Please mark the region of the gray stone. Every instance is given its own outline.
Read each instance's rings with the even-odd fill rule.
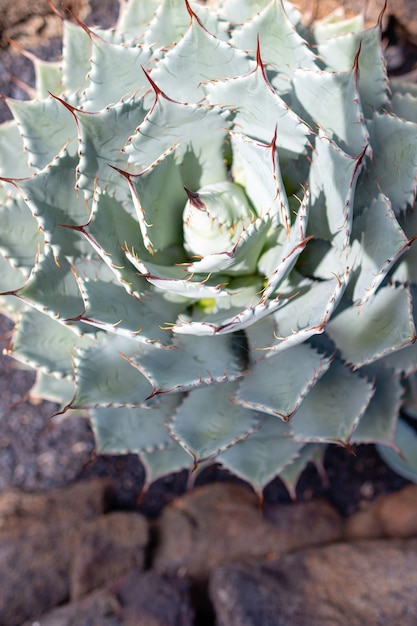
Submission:
[[[154,557],[154,567],[159,571],[190,576],[197,579],[205,579],[216,566],[222,563],[251,558],[272,560],[281,554],[309,545],[339,540],[342,535],[342,519],[327,503],[319,502],[299,506],[287,505],[268,507],[263,517],[256,495],[247,487],[232,483],[215,483],[198,488],[175,500],[165,508],[156,524],[158,532],[158,544]]]
[[[414,626],[417,622],[417,540],[399,541],[390,540],[332,544],[285,555],[271,563],[243,562],[220,566],[213,574],[210,583],[210,593],[216,612],[218,626],[392,626]]]
[[[70,593],[71,599],[77,599],[85,595],[89,592],[117,578],[133,569],[143,569],[145,561],[145,551],[148,541],[148,523],[139,513],[113,512],[81,525],[75,544],[70,576]]]
[[[73,602],[62,607],[52,610],[35,621],[31,620],[22,625],[24,626],[124,626],[121,615],[121,607],[116,597],[108,589],[101,589],[78,601]]]
[[[161,575],[154,571],[142,572],[132,572],[112,587],[122,608],[122,618],[124,626],[192,626],[194,617],[190,604],[189,585],[186,580]]]
[[[188,583],[184,580],[172,579],[153,572],[144,572],[132,571],[111,585],[96,591],[81,599],[73,601],[62,607],[53,610],[34,621],[27,622],[22,626],[193,626],[193,612],[190,607]]]
[[[97,517],[106,511],[108,499],[112,489],[110,480],[95,478],[90,480],[77,483],[65,489],[55,489],[45,493],[34,494],[10,490],[0,494],[0,537],[6,534],[20,532],[29,527],[33,533],[35,527],[42,527],[46,524],[59,524],[63,522],[67,524],[77,523]]]
[[[0,537],[0,625],[5,626],[16,626],[26,620],[39,615],[68,599],[69,593],[69,570],[75,531],[70,526],[62,524],[58,526],[48,526],[35,532],[24,532],[19,535],[4,537]]]

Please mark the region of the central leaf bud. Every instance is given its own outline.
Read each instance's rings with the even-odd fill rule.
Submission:
[[[185,189],[189,199],[185,207],[183,215],[184,231],[184,247],[190,256],[204,257],[213,254],[231,251],[239,239],[242,233],[250,224],[253,220],[253,213],[246,196],[241,187],[233,183],[227,181],[208,185],[195,192]]]

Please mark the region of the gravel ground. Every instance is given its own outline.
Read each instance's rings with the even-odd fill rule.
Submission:
[[[87,418],[79,416],[51,419],[57,407],[47,402],[35,405],[27,400],[27,393],[34,380],[34,373],[19,368],[12,359],[3,355],[0,359],[0,490],[10,487],[31,491],[46,490],[94,475],[108,476],[112,478],[116,492],[116,506],[123,508],[137,508],[149,516],[156,516],[163,506],[186,489],[188,480],[186,472],[164,478],[156,482],[143,497],[139,499],[144,479],[143,468],[135,455],[111,457],[94,456],[94,440]],[[315,468],[307,468],[300,480],[297,493],[300,500],[308,500],[319,495],[329,499],[346,516],[357,510],[363,500],[371,499],[379,493],[400,489],[407,482],[394,474],[379,458],[373,446],[360,446],[353,453],[331,446],[326,454],[325,462],[328,484],[324,485]],[[15,98],[25,98],[25,93],[13,76],[28,84],[33,83],[33,69],[30,61],[8,48],[0,51],[0,93]],[[111,0],[89,0],[93,11],[87,22],[108,26],[113,22],[117,13],[117,3]],[[265,489],[265,500],[271,502],[288,502],[289,496],[278,478]],[[41,37],[36,53],[44,58],[58,58],[60,51],[60,38],[53,38],[43,42]],[[217,480],[233,479],[228,473],[214,466],[203,471],[196,480],[196,484]],[[0,346],[3,350],[10,342],[12,326],[9,320],[0,315]],[[0,100],[0,121],[9,118],[8,106]],[[410,66],[410,52],[407,56],[407,72]],[[392,55],[398,60],[398,52]]]

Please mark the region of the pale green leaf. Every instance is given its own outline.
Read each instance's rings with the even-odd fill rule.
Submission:
[[[170,150],[159,158],[139,175],[127,177],[130,187],[138,221],[140,226],[145,247],[152,252],[166,249],[173,245],[182,244],[183,234],[182,216],[187,198],[182,182],[174,151]]]
[[[363,303],[371,297],[381,283],[392,266],[407,249],[408,240],[401,228],[391,208],[389,200],[380,193],[377,198],[373,200],[360,216],[354,220],[352,233],[353,243],[352,266],[353,270],[358,269],[359,274],[353,292],[353,299]]]
[[[412,243],[399,260],[393,270],[392,277],[393,280],[404,284],[411,283],[415,285],[417,284],[417,211],[416,209],[403,213],[398,216],[398,220],[399,224],[406,236]]]
[[[352,443],[387,443],[388,445],[392,442],[402,400],[403,388],[398,376],[391,370],[375,366],[370,366],[360,371],[365,374],[373,381],[375,392],[352,437]]]
[[[8,198],[3,204],[0,204],[0,218],[1,222],[0,239],[0,251],[9,261],[12,266],[16,266],[26,277],[34,264],[36,256],[43,245],[43,238],[39,230],[36,222],[27,206],[21,196]],[[0,291],[6,291],[9,287],[1,286]],[[0,280],[2,285],[4,281],[1,275]]]
[[[128,141],[126,148],[130,163],[140,171],[152,164],[175,143],[178,147],[175,154],[181,170],[181,174],[184,185],[194,190],[209,184],[226,180],[226,170],[223,153],[228,123],[219,108],[206,105],[200,105],[181,103],[169,99],[161,93],[157,93],[155,103],[151,110]]]
[[[236,29],[232,33],[231,42],[239,48],[256,52],[258,36],[259,40],[262,60],[277,72],[278,78],[274,83],[279,93],[285,93],[291,87],[287,79],[295,68],[301,67],[313,70],[316,66],[316,58],[304,39],[299,35],[288,17],[280,0],[272,0],[264,9],[241,27]]]
[[[234,380],[242,376],[244,366],[233,335],[214,337],[201,337],[175,336],[171,346],[159,348],[147,349],[131,357],[131,363],[137,366],[153,387],[153,394],[184,391],[200,387]]]
[[[305,343],[277,354],[268,359],[264,359],[253,364],[248,374],[241,382],[236,397],[236,401],[246,407],[276,416],[287,421],[298,408],[305,397],[330,365],[330,360],[317,352]]]
[[[162,450],[172,443],[166,424],[170,419],[181,399],[180,394],[161,397],[158,401],[147,407],[99,407],[91,409],[90,413],[92,425],[96,441],[97,452],[101,454],[120,454],[146,452],[150,453],[156,450]]]
[[[89,349],[80,351],[74,360],[75,366],[76,394],[69,408],[89,408],[101,406],[127,407],[141,406],[152,392],[152,388],[147,380],[136,367],[132,366],[128,359],[139,353],[141,348],[140,344],[133,339],[108,334],[104,339]]]
[[[169,333],[161,329],[175,321],[184,308],[183,304],[168,301],[158,293],[147,294],[144,298],[138,298],[131,294],[120,284],[112,283],[108,281],[84,279],[80,278],[80,286],[85,305],[85,311],[80,319],[85,322],[108,332],[129,337],[136,337],[139,342],[165,344],[170,342]]]
[[[78,25],[65,19],[64,24],[63,41],[62,78],[63,85],[68,96],[70,104],[77,107],[79,100],[79,94],[87,87],[88,83],[87,77],[91,67],[90,60],[92,48],[91,36],[88,32]]]
[[[65,148],[71,154],[75,154],[77,147],[76,140],[77,136],[75,124],[71,114],[56,98],[49,97],[45,100],[19,101],[9,101],[9,105],[17,122],[27,155],[29,165],[36,170],[41,170],[45,167]]]
[[[176,442],[172,442],[170,446],[163,450],[157,450],[150,453],[144,452],[140,453],[140,458],[145,467],[146,473],[146,478],[145,489],[157,479],[162,477],[184,469],[191,470],[193,467],[193,461],[191,456]]]
[[[73,373],[73,365],[72,360],[76,347],[89,347],[95,339],[86,335],[80,335],[76,328],[63,324],[42,312],[32,308],[26,310],[18,322],[13,341],[13,356],[18,360],[47,374],[53,374],[62,378],[71,378]]]
[[[76,319],[84,312],[84,305],[76,278],[68,261],[62,257],[58,260],[54,259],[52,253],[40,255],[28,282],[17,294],[25,301],[30,301],[33,306],[41,311],[45,311],[50,315],[63,320]]]
[[[267,144],[271,143],[276,130],[276,141],[280,162],[282,163],[305,152],[308,138],[310,131],[304,122],[290,109],[269,84],[262,66],[258,64],[254,70],[242,76],[238,75],[227,80],[209,82],[204,85],[204,90],[207,94],[208,101],[213,104],[226,105],[235,112],[234,119],[234,125],[239,131],[252,138]]]
[[[353,69],[346,72],[325,72],[297,69],[293,75],[293,82],[295,93],[304,113],[303,119],[312,126],[323,129],[330,138],[343,150],[353,157],[358,157],[369,142],[369,138],[359,100],[357,85],[357,71]]]
[[[303,401],[299,409],[292,417],[289,423],[295,441],[329,443],[334,442],[349,445],[353,433],[360,419],[364,413],[374,393],[373,385],[336,361],[331,366],[312,388]]]
[[[390,468],[403,477],[417,483],[417,434],[415,429],[404,421],[400,419],[397,424],[395,435],[394,447],[389,447],[381,445],[377,445],[377,449],[380,455]]]
[[[318,46],[318,53],[328,69],[340,72],[351,70],[354,66],[356,57],[360,48],[358,63],[359,71],[359,90],[361,105],[366,117],[371,117],[375,110],[379,110],[388,104],[388,84],[386,70],[380,38],[380,25],[378,24],[370,28],[337,36]]]
[[[64,228],[63,226],[78,226],[86,223],[89,218],[89,210],[81,194],[77,194],[75,190],[75,171],[77,159],[64,152],[36,176],[17,182],[26,202],[44,235],[46,246],[50,245],[54,256],[57,258],[64,254],[69,258],[75,258],[86,252],[87,245],[81,236],[73,229]]]
[[[149,85],[142,67],[147,67],[152,55],[152,49],[148,46],[141,46],[117,45],[104,40],[99,37],[94,37],[92,41],[93,47],[91,61],[91,69],[89,73],[89,83],[82,95],[82,110],[91,112],[99,111],[122,100],[127,100],[142,93]]]
[[[370,143],[373,153],[371,166],[368,173],[362,176],[358,188],[361,203],[366,206],[370,197],[375,197],[380,191],[390,199],[393,211],[398,214],[414,202],[415,196],[417,176],[417,124],[405,121],[388,113],[375,113],[368,123],[368,128],[370,135]]]
[[[218,454],[245,437],[256,429],[259,425],[259,415],[256,411],[248,410],[234,403],[234,397],[237,387],[237,383],[225,383],[217,386],[215,392],[210,387],[203,389],[196,390],[188,396],[178,408],[170,425],[170,431],[173,437],[195,458],[196,462]]]
[[[34,385],[30,391],[30,397],[45,400],[59,404],[62,410],[66,407],[73,397],[75,392],[75,384],[73,380],[69,378],[56,378],[55,376],[49,375],[39,370],[37,372],[37,377]]]
[[[266,416],[258,430],[220,454],[218,460],[222,465],[251,484],[257,492],[261,493],[264,487],[290,463],[295,459],[303,445],[295,442],[289,434],[289,427],[276,417]]]
[[[11,120],[0,125],[0,177],[21,178],[29,176],[33,173],[30,168],[28,162],[28,155],[24,149],[23,142],[17,122],[15,120]],[[9,186],[10,191],[12,191],[12,186]]]
[[[104,190],[122,200],[126,200],[128,196],[128,189],[119,173],[109,166],[126,170],[127,164],[127,159],[122,149],[125,143],[136,127],[144,118],[145,113],[142,101],[133,99],[106,108],[100,112],[94,113],[75,111],[79,133],[79,149],[80,157],[77,172],[77,187],[91,194],[97,184]]]
[[[205,96],[201,83],[208,80],[232,77],[247,73],[252,69],[253,64],[244,53],[212,35],[200,25],[197,19],[193,18],[190,26],[184,36],[174,48],[169,51],[152,72],[152,78],[161,90],[175,100],[185,102],[198,102]]]
[[[362,306],[353,306],[346,309],[330,321],[325,330],[341,351],[343,358],[356,367],[369,363],[412,343],[415,339],[416,335],[411,309],[411,299],[409,290],[402,287],[387,286],[382,288]]]

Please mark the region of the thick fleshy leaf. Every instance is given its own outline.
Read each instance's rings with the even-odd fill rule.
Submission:
[[[204,337],[175,337],[172,346],[164,348],[144,350],[140,353],[131,357],[130,361],[132,365],[138,368],[149,381],[153,388],[152,395],[171,392],[185,391],[200,387],[234,380],[242,376],[244,367],[234,336],[230,335],[223,337],[208,338]]]
[[[369,300],[362,306],[354,306],[347,308],[329,322],[326,329],[331,338],[341,351],[343,357],[356,368],[379,359],[384,356],[414,342],[416,337],[416,333],[411,310],[411,297],[408,288],[387,286],[382,288]]]
[[[139,277],[135,269],[129,262],[124,252],[124,246],[139,248],[141,254],[146,258],[148,254],[144,247],[140,246],[141,241],[139,225],[133,216],[129,214],[117,200],[97,188],[94,195],[91,217],[87,225],[80,230],[94,249],[114,274],[125,286],[130,292],[139,295],[149,290],[146,280]]]
[[[85,311],[80,319],[86,323],[90,324],[102,330],[129,337],[135,336],[139,342],[164,344],[170,343],[170,335],[161,328],[175,321],[184,308],[183,304],[168,301],[157,293],[150,293],[140,299],[128,292],[122,285],[100,280],[80,279],[80,286],[85,305]]]
[[[223,155],[228,123],[218,108],[207,105],[201,105],[182,103],[172,100],[160,91],[156,91],[156,99],[154,105],[134,134],[130,137],[125,149],[130,163],[140,171],[152,164],[173,145],[178,145],[176,152],[177,162],[180,166],[183,183],[190,189],[198,189],[208,184],[219,182],[226,179],[226,171]]]
[[[309,463],[313,463],[317,468],[321,476],[324,472],[323,468],[322,470],[325,451],[325,447],[319,444],[307,444],[302,447],[296,457],[280,471],[279,476],[280,479],[284,484],[288,491],[290,496],[293,501],[297,501],[296,487],[301,474]]]
[[[355,429],[366,409],[374,393],[373,385],[364,378],[360,377],[352,372],[346,367],[335,361],[327,371],[312,388],[297,411],[291,419],[289,425],[295,441],[328,443],[335,442],[348,445]]]
[[[359,98],[357,83],[357,68],[347,72],[330,72],[310,71],[303,69],[294,70],[293,81],[295,92],[304,113],[303,118],[314,127],[320,128],[346,152],[355,158],[361,154],[368,143],[369,139]]]
[[[218,454],[253,432],[259,425],[259,412],[247,410],[233,402],[238,383],[231,382],[217,386],[215,395],[210,388],[196,390],[187,396],[176,412],[173,420],[169,427],[172,435],[194,458],[197,462]]]
[[[341,264],[338,270],[343,272],[347,264],[347,256],[349,241],[352,225],[352,212],[353,196],[358,175],[361,169],[363,154],[355,158],[350,156],[343,151],[323,133],[319,133],[316,139],[309,176],[309,187],[310,191],[309,202],[310,207],[307,234],[331,242],[332,246],[341,254]],[[335,273],[336,268],[333,264],[331,272]]]
[[[12,351],[14,358],[30,366],[35,367],[48,374],[58,375],[62,378],[71,377],[73,372],[72,359],[76,347],[89,347],[95,339],[86,335],[82,336],[75,329],[63,324],[35,309],[27,309],[17,323],[17,330],[14,336]]]
[[[161,156],[138,176],[127,176],[130,187],[138,221],[141,229],[144,245],[152,254],[156,251],[165,249],[175,245],[181,245],[183,237],[182,226],[182,216],[187,199],[180,175],[178,166],[175,160],[175,153],[173,148]],[[169,205],[169,212],[165,209]]]
[[[63,42],[62,77],[62,81],[65,88],[67,97],[69,97],[70,104],[77,107],[78,101],[78,96],[88,85],[87,77],[91,67],[90,60],[92,47],[91,36],[88,32],[78,25],[66,20],[64,21]]]
[[[238,29],[233,31],[231,39],[232,43],[241,49],[253,51],[257,49],[257,40],[259,39],[262,57],[263,61],[272,67],[280,76],[278,91],[284,91],[288,89],[288,84],[284,77],[289,75],[293,69],[300,67],[314,69],[316,65],[315,56],[302,37],[298,34],[286,13],[281,0],[273,0],[259,13],[251,20]]]
[[[252,297],[246,306],[232,307],[229,309],[219,309],[215,313],[206,315],[202,320],[200,314],[193,319],[192,315],[189,319],[184,315],[180,317],[178,321],[172,328],[173,332],[180,334],[199,335],[203,336],[218,335],[222,335],[242,330],[249,327],[285,305],[286,301],[277,297],[269,300],[261,297],[257,299]]]
[[[205,29],[196,17],[192,17],[191,23],[183,38],[179,41],[175,48],[171,49],[152,72],[152,78],[167,95],[178,101],[187,102],[198,102],[205,96],[201,83],[208,80],[238,76],[247,73],[253,66],[246,54],[227,43],[216,38]],[[204,58],[204,64],[200,61]]]
[[[379,110],[388,103],[388,84],[386,71],[380,39],[380,25],[379,24],[368,29],[339,35],[318,46],[318,54],[328,68],[337,71],[349,71],[354,65],[359,51],[358,65],[359,69],[359,92],[362,107],[366,117],[370,117],[375,110]]]
[[[397,424],[395,435],[394,447],[389,447],[381,445],[377,445],[377,450],[384,461],[397,473],[407,479],[412,481],[417,482],[417,434],[415,429],[404,421],[400,419]]]
[[[222,465],[245,480],[249,481],[257,492],[261,493],[264,487],[290,463],[297,455],[302,447],[302,444],[295,442],[289,434],[289,427],[276,417],[265,416],[261,426],[253,433],[226,450],[219,455],[218,460]]]
[[[97,183],[104,190],[122,200],[128,199],[128,188],[122,181],[119,172],[112,168],[126,169],[128,159],[122,150],[124,144],[140,122],[144,119],[145,113],[142,101],[131,100],[107,107],[98,113],[86,113],[74,109],[73,113],[77,121],[79,133],[79,151],[80,157],[77,169],[77,188],[92,193]]]
[[[401,406],[403,390],[399,377],[391,370],[370,366],[361,371],[374,381],[375,392],[352,437],[352,443],[385,443],[389,445],[393,439],[396,425]]]
[[[141,346],[136,340],[114,335],[107,335],[105,339],[88,349],[80,351],[74,360],[75,366],[76,393],[69,408],[87,408],[112,406],[117,407],[124,407],[141,406],[152,392],[152,388],[148,381],[138,370],[129,363],[128,359],[139,353]]]
[[[331,315],[339,303],[345,289],[345,279],[337,277],[331,279],[318,282],[301,281],[293,286],[295,297],[291,297],[291,293],[283,295],[286,299],[285,306],[273,313],[273,324],[269,324],[264,328],[253,327],[247,329],[248,338],[254,349],[265,350],[267,357],[282,350],[286,350],[305,341],[312,336],[323,332]]]
[[[305,343],[253,364],[250,372],[240,384],[236,396],[236,401],[246,407],[276,416],[287,421],[298,408],[306,395],[330,365],[330,359],[324,357]]]
[[[43,170],[50,162],[56,156],[65,148],[68,153],[75,154],[77,147],[76,139],[77,135],[74,121],[70,113],[56,98],[50,97],[44,100],[22,101],[8,101],[9,106],[17,122],[27,155],[29,166],[37,170]]]
[[[31,175],[32,173],[28,163],[28,156],[23,148],[23,142],[17,122],[15,120],[11,120],[0,125],[0,177],[9,178],[23,178]],[[10,191],[13,189],[10,185]]]
[[[181,400],[180,394],[161,397],[158,401],[147,407],[98,407],[91,410],[91,420],[96,441],[97,452],[101,454],[119,454],[147,452],[151,453],[156,450],[162,450],[172,443],[166,424],[172,416]]]
[[[375,113],[368,123],[368,128],[370,135],[370,143],[373,154],[370,172],[362,176],[358,188],[360,195],[358,199],[362,205],[367,206],[370,197],[376,197],[380,191],[390,199],[393,211],[397,214],[404,210],[414,202],[417,177],[417,124],[406,121],[387,113]],[[385,147],[389,145],[389,151]]]
[[[140,458],[145,467],[146,473],[146,478],[145,489],[157,479],[172,473],[185,469],[191,470],[194,464],[191,456],[176,442],[172,441],[171,445],[163,450],[157,450],[150,453],[144,452],[140,453]]]
[[[34,385],[30,391],[30,397],[36,399],[42,399],[59,404],[63,411],[73,397],[75,392],[75,384],[72,378],[60,378],[38,371],[36,380]]]
[[[152,56],[152,49],[148,46],[117,45],[96,36],[92,40],[92,46],[91,69],[89,73],[89,81],[88,86],[82,95],[82,110],[91,112],[99,111],[122,100],[126,100],[143,93],[148,86],[148,82],[142,68],[147,66]]]
[[[141,39],[146,28],[151,21],[159,4],[158,0],[149,0],[144,3],[143,0],[131,0],[122,4],[121,3],[119,15],[115,30],[119,37],[135,39]]]
[[[25,284],[27,277],[27,272],[17,266],[6,257],[0,254],[0,298],[3,291],[4,292],[10,292],[14,293],[20,289]],[[18,300],[12,295],[10,296],[3,296],[9,301]],[[2,305],[6,300],[1,299]]]
[[[312,30],[316,44],[323,44],[335,37],[337,37],[349,33],[356,33],[364,30],[365,26],[365,22],[363,13],[346,19],[339,18],[338,14],[333,12],[316,21],[312,25]]]
[[[21,196],[8,198],[4,203],[0,204],[0,218],[1,222],[0,239],[0,252],[7,258],[11,264],[15,266],[27,276],[30,270],[33,266],[37,255],[43,246],[43,238],[38,228],[37,224],[27,206]],[[5,291],[9,289],[4,283],[3,276],[0,275],[0,291]]]
[[[270,144],[276,130],[276,144],[281,162],[285,161],[306,151],[307,139],[310,132],[305,123],[293,112],[289,108],[271,86],[267,78],[261,61],[259,61],[256,68],[249,73],[228,80],[208,82],[204,86],[209,103],[226,105],[235,111],[234,120],[234,125],[236,129],[255,140]]]
[[[28,301],[37,309],[62,320],[76,319],[84,312],[84,305],[76,278],[68,261],[64,258],[54,259],[51,253],[44,255],[40,255],[35,266],[29,282],[16,293],[24,301]]]
[[[393,113],[400,118],[417,124],[417,96],[409,93],[396,93],[394,92],[391,100],[392,108]]]
[[[75,170],[77,159],[64,152],[35,176],[18,182],[18,186],[21,190],[27,204],[44,234],[46,246],[50,245],[55,258],[65,255],[70,259],[75,258],[86,252],[86,243],[76,231],[63,228],[62,225],[77,226],[85,223],[89,217],[89,209],[81,194],[75,194]]]
[[[363,303],[372,296],[398,258],[408,249],[408,239],[400,227],[387,198],[380,194],[359,217],[354,220],[352,235],[353,239],[352,264],[353,271],[358,270],[359,274],[357,278],[353,294],[354,301],[359,301]]]
[[[226,272],[231,276],[242,276],[247,277],[255,273],[260,254],[266,243],[267,237],[271,227],[271,220],[259,218],[252,222],[248,227],[244,229],[237,242],[230,251],[221,252],[210,254],[197,261],[186,265],[188,271],[192,273],[195,272]],[[249,284],[249,278],[246,283]]]
[[[234,181],[242,186],[253,205],[258,216],[263,218],[270,217],[274,226],[280,224],[287,230],[289,229],[290,219],[288,201],[280,170],[276,142],[277,134],[272,135],[270,144],[260,144],[241,134],[232,132],[231,137],[231,142],[233,154],[232,174]]]
[[[225,298],[229,295],[222,282],[226,277],[223,275],[215,275],[210,278],[210,274],[194,275],[188,271],[188,264],[176,266],[168,266],[160,265],[147,261],[142,261],[137,254],[126,250],[126,257],[150,285],[151,284],[165,292],[194,300],[205,298]]]
[[[405,284],[410,283],[416,286],[417,282],[417,209],[398,215],[398,222],[407,237],[412,243],[402,256],[394,268],[392,275],[392,280]]]

